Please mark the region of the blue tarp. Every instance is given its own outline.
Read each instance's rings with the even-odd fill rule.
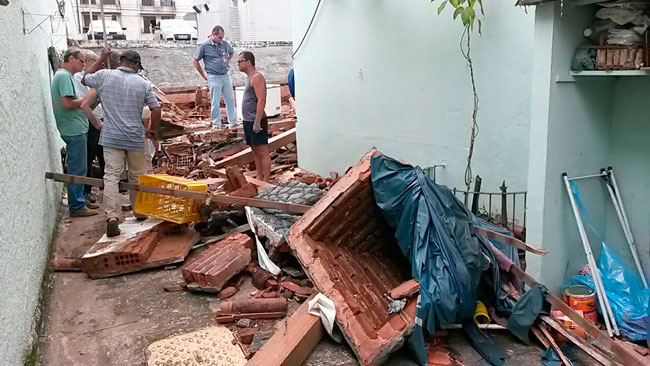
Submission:
[[[473,227],[475,218],[447,187],[437,185],[428,179],[420,168],[401,163],[383,154],[371,158],[371,177],[375,200],[389,224],[395,231],[395,237],[404,256],[409,259],[413,278],[420,283],[415,332],[409,341],[420,363],[426,365],[426,355],[424,349],[424,330],[432,334],[438,325],[462,323],[468,327],[475,327],[472,320],[477,300],[477,290],[483,271],[490,269],[492,274],[494,302],[499,310],[507,313],[506,297],[500,287],[498,269],[494,255],[486,239],[475,234]],[[500,348],[493,344],[477,329],[464,329],[465,334],[478,351],[492,364],[502,364],[505,356]]]

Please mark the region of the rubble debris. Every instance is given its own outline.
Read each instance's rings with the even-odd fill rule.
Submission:
[[[416,299],[410,297],[403,312],[391,315],[387,312],[389,301],[385,294],[409,278],[409,265],[401,253],[379,210],[375,204],[370,179],[370,156],[368,155],[355,167],[351,169],[291,228],[289,245],[306,272],[313,281],[317,289],[335,303],[337,312],[337,322],[361,364],[368,365],[378,365],[387,359],[388,355],[404,344],[404,338],[414,327]]]
[[[255,335],[259,330],[259,328],[246,328],[242,329],[238,329],[237,331],[237,335],[240,343],[247,345],[251,344]]]
[[[259,289],[263,290],[268,289],[278,289],[278,283],[275,275],[268,271],[260,267],[257,262],[250,262],[245,269],[252,277],[252,281],[253,285]]]
[[[409,297],[418,292],[420,287],[419,283],[412,279],[402,283],[396,287],[390,290],[389,294],[391,298],[396,300],[404,298]]]
[[[239,290],[237,287],[232,286],[228,286],[223,289],[217,293],[217,297],[220,299],[227,299],[235,295]]]
[[[122,234],[108,239],[105,235],[82,256],[81,260],[83,271],[92,278],[103,278],[181,262],[184,260],[192,246],[199,238],[199,234],[188,226],[161,222],[160,220],[148,219],[142,222],[137,222],[133,217],[121,225]]]
[[[251,325],[251,319],[245,318],[238,320],[235,325],[238,327],[243,328],[249,328]]]
[[[197,366],[202,365],[225,366],[242,366],[246,364],[246,359],[242,350],[233,342],[235,338],[232,332],[225,327],[221,326],[216,326],[185,334],[178,335],[173,337],[155,342],[148,346],[145,350],[146,361],[148,366],[167,365],[190,365]]]
[[[176,284],[178,285],[173,285],[164,287],[164,291],[169,292],[176,292],[185,291],[187,290],[187,286],[183,284]]]
[[[252,240],[249,236],[239,233],[232,233],[220,242],[213,244],[203,252],[193,261],[185,264],[181,269],[184,280],[189,284],[196,283],[198,287],[203,289],[208,288],[219,292],[225,284],[234,276],[246,268],[251,259],[253,244]]]
[[[287,308],[287,301],[283,298],[252,298],[250,299],[245,299],[232,301],[230,300],[222,302],[220,309],[216,315],[217,323],[223,323],[232,322],[241,319],[268,319],[281,318],[286,316]]]
[[[280,322],[278,328],[270,339],[264,343],[264,345],[249,361],[248,366],[253,366],[257,365],[264,366],[302,365],[322,338],[325,333],[320,317],[312,315],[308,313],[308,303],[304,302],[285,322]]]
[[[243,165],[253,161],[253,154],[250,147],[236,154],[230,156],[214,164],[210,169],[216,169],[232,165]],[[270,152],[288,144],[296,141],[296,130],[293,128],[277,136],[270,138],[268,142],[268,148]]]
[[[274,329],[262,329],[255,333],[250,344],[247,357],[249,359],[259,351],[263,346],[266,342],[268,340],[272,337],[275,332]]]
[[[50,265],[49,267],[51,271],[82,271],[82,264],[80,258],[55,258],[50,261]]]
[[[641,366],[647,364],[648,360],[643,357],[628,346],[619,342],[612,340],[595,325],[590,321],[581,316],[572,309],[559,298],[551,293],[547,293],[546,300],[552,305],[554,309],[560,310],[578,325],[584,329],[590,341],[588,342],[598,344],[598,350],[608,349],[616,359],[614,361],[619,362],[625,365],[636,365]],[[512,266],[510,272],[531,287],[537,284],[536,280],[516,266]]]

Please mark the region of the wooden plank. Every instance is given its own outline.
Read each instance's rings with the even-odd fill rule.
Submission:
[[[573,365],[566,357],[562,351],[548,331],[545,327],[541,326],[538,328],[541,332],[548,340],[551,346],[556,352],[560,358],[563,364],[567,366],[573,366]]]
[[[541,315],[540,319],[572,342],[574,344],[580,348],[586,353],[597,361],[606,366],[623,366],[619,363],[609,359],[605,356],[598,350],[587,342],[582,338],[571,332],[567,330],[559,323],[551,317],[545,315]]]
[[[268,122],[268,132],[272,132],[284,129],[290,129],[295,128],[296,124],[296,119],[294,119],[288,118],[290,119],[285,119],[277,121]],[[243,134],[243,126],[242,128],[241,126],[237,128],[237,133],[239,134]]]
[[[249,176],[245,176],[246,181],[255,185],[262,189],[267,188],[273,187],[277,187],[277,186],[267,182],[265,182]]]
[[[256,198],[237,197],[224,195],[211,195],[207,193],[168,189],[128,183],[120,182],[119,187],[127,190],[145,192],[192,199],[202,201],[209,199],[213,202],[223,204],[239,206],[248,206],[262,208],[276,209],[290,213],[303,214],[312,207],[311,206],[273,201]],[[66,183],[77,183],[95,186],[103,187],[103,180],[99,179],[48,172],[45,178]]]
[[[243,165],[252,162],[254,158],[250,147],[242,151],[222,160],[215,163],[211,168],[220,168],[232,165]],[[294,128],[270,139],[269,138],[268,148],[270,152],[288,144],[296,141],[296,129]]]
[[[547,349],[551,346],[548,340],[544,335],[539,328],[539,324],[533,324],[530,328],[530,329],[535,336],[546,349]]]
[[[599,343],[602,347],[611,351],[624,365],[629,366],[635,365],[642,366],[647,365],[647,360],[630,348],[623,345],[611,339],[590,321],[582,317],[556,296],[551,293],[547,293],[546,300],[555,308],[561,311],[577,324],[578,326],[582,327],[590,338],[589,342],[595,341]],[[516,266],[512,266],[510,272],[529,286],[534,286],[538,284],[536,280]]]
[[[494,240],[501,242],[526,251],[540,255],[545,255],[548,253],[544,250],[535,248],[520,240],[515,238],[486,229],[476,226],[474,226],[475,231],[480,235],[482,235]]]
[[[308,302],[306,301],[284,322],[278,322],[279,328],[273,335],[255,355],[248,361],[247,366],[285,366],[302,365],[314,349],[324,335],[324,329],[320,317],[315,316],[308,313]]]

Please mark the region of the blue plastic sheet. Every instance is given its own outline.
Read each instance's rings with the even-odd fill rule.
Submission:
[[[640,341],[647,340],[650,336],[650,290],[644,288],[635,274],[626,268],[621,260],[603,243],[600,257],[597,264],[600,271],[605,291],[621,334],[633,341]],[[580,284],[595,289],[591,276],[574,275],[570,280],[570,285]],[[602,308],[598,311],[602,314]]]
[[[438,325],[446,324],[465,323],[469,325],[463,328],[464,334],[471,339],[473,347],[493,365],[503,364],[505,352],[477,329],[471,321],[477,303],[477,290],[484,270],[491,267],[493,282],[492,295],[497,308],[508,315],[507,294],[500,288],[498,266],[489,263],[497,263],[488,241],[474,232],[475,218],[447,187],[436,185],[426,177],[421,169],[399,162],[384,155],[371,158],[371,180],[376,203],[381,210],[387,222],[395,231],[395,237],[404,256],[410,260],[412,277],[420,283],[414,333],[409,341],[420,364],[426,364],[424,329],[431,334]]]

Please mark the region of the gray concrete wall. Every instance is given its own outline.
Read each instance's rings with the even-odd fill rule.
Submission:
[[[60,199],[61,186],[44,180],[45,171],[61,171],[59,150],[62,145],[53,118],[49,87],[50,75],[47,57],[47,49],[51,42],[49,21],[29,35],[23,35],[21,7],[27,12],[38,14],[54,14],[56,3],[37,0],[12,1],[6,6],[0,6],[0,98],[0,208],[0,305],[0,365],[21,365],[35,338],[35,324],[42,281],[53,232],[56,225]],[[44,17],[26,15],[25,24],[31,29],[37,25]]]
[[[166,43],[160,44],[154,43],[150,45],[134,44],[128,46],[118,43],[114,49],[120,52],[130,48],[140,54],[145,68],[147,77],[155,84],[160,87],[173,86],[190,86],[207,85],[206,81],[200,76],[193,66],[192,61],[196,51],[196,46]],[[247,47],[235,46],[235,55],[230,64],[231,68],[230,73],[235,87],[245,84],[246,76],[237,69],[236,56],[242,51],[247,50],[254,53],[258,69],[264,74],[268,83],[286,83],[288,72],[292,65],[291,54],[292,50],[291,46],[279,46],[261,47],[253,46]],[[88,47],[98,53],[101,49]]]

